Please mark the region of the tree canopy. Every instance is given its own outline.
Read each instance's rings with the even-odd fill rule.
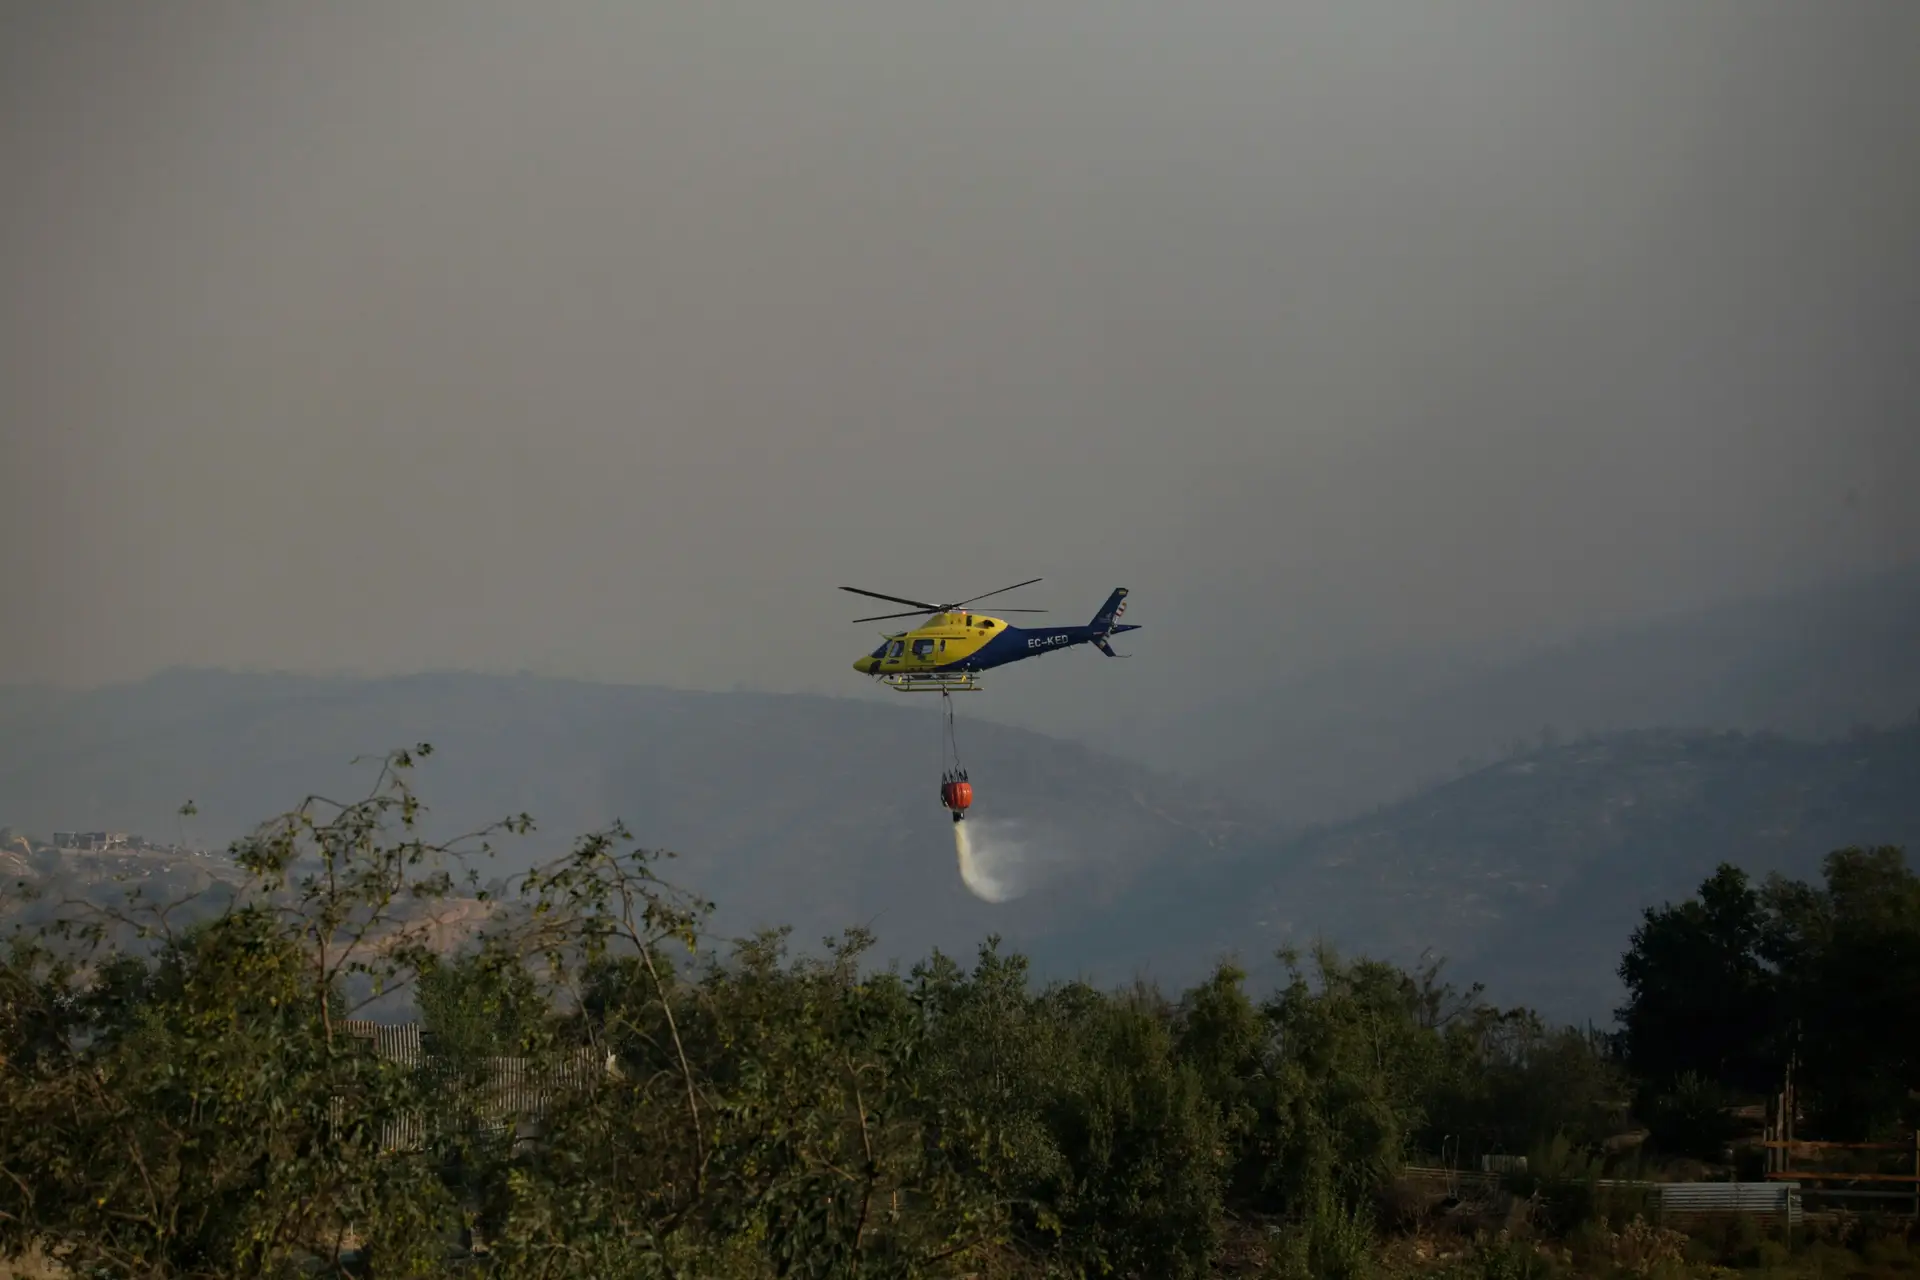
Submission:
[[[1791,1066],[1800,1096],[1812,1110],[1816,1126],[1836,1140],[1911,1132],[1918,1119],[1910,1093],[1920,1082],[1920,1038],[1910,1014],[1920,1001],[1920,882],[1898,847],[1840,849],[1826,856],[1818,885],[1773,874],[1756,888],[1739,868],[1723,864],[1689,901],[1648,909],[1619,966],[1629,997],[1619,1012],[1627,1063],[1649,1096],[1698,1091],[1702,1085],[1763,1096],[1781,1089]]]
[[[419,839],[409,774],[418,751],[390,757],[369,797],[346,805],[310,800],[235,847],[251,885],[182,929],[165,903],[101,913],[13,939],[0,982],[0,1258],[38,1249],[79,1273],[149,1277],[437,1274],[476,1255],[501,1276],[1208,1276],[1235,1224],[1266,1223],[1271,1275],[1366,1275],[1396,1177],[1424,1152],[1599,1147],[1619,1126],[1634,1076],[1656,1102],[1703,1080],[1725,1090],[1772,1089],[1782,1055],[1794,1055],[1835,1123],[1869,1129],[1895,1119],[1916,1068],[1914,1037],[1890,1025],[1920,978],[1920,887],[1896,850],[1845,850],[1829,859],[1820,887],[1775,879],[1757,889],[1725,867],[1691,901],[1650,911],[1625,956],[1624,1062],[1609,1038],[1491,1005],[1429,965],[1408,969],[1323,948],[1287,959],[1286,981],[1259,997],[1231,962],[1183,994],[1031,981],[1025,961],[989,937],[967,963],[936,951],[907,970],[870,963],[871,935],[855,929],[799,955],[781,931],[705,948],[710,905],[678,891],[665,874],[671,858],[616,829],[585,836],[552,864],[480,891],[486,833],[446,845]],[[464,873],[492,914],[450,947],[436,914]],[[363,1015],[402,996],[417,1010],[419,1049],[389,1045]]]

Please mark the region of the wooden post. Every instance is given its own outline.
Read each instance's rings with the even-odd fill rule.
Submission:
[[[1783,1143],[1790,1144],[1793,1136],[1792,1111],[1794,1104],[1790,1076],[1787,1088],[1783,1093],[1782,1130],[1780,1138]],[[1783,1145],[1779,1150],[1779,1170],[1783,1175],[1791,1172],[1791,1152],[1790,1145]]]

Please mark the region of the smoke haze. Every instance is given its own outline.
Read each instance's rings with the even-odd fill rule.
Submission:
[[[527,6],[473,0],[278,6],[211,0],[191,6],[15,5],[0,23],[0,151],[12,180],[0,216],[0,523],[9,624],[0,634],[0,680],[102,681],[180,663],[362,671],[462,667],[874,696],[847,668],[875,639],[837,585],[955,597],[1043,573],[1016,601],[1080,622],[1116,584],[1134,588],[1130,665],[1082,652],[1007,673],[972,710],[1059,732],[1116,732],[1136,713],[1355,652],[1491,645],[1897,563],[1918,547],[1920,332],[1920,6],[1731,1],[1676,6],[864,3]]]

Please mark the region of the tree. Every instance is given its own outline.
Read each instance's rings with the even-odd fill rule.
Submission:
[[[346,1232],[354,1231],[384,1270],[405,1271],[435,1262],[456,1215],[430,1148],[381,1152],[385,1133],[423,1110],[422,1079],[370,1054],[342,1029],[355,986],[370,995],[407,984],[426,951],[427,907],[451,882],[434,864],[449,848],[424,844],[411,833],[418,806],[404,780],[415,752],[388,756],[368,797],[346,805],[313,798],[236,845],[236,860],[253,876],[248,896],[216,916],[176,930],[170,903],[93,909],[12,956],[5,984],[10,1005],[0,1093],[0,1257],[38,1248],[78,1271],[161,1277],[281,1275],[294,1257],[339,1259]],[[114,940],[146,942],[143,949],[115,950]],[[402,826],[397,840],[383,837],[394,817]]]
[[[1203,1091],[1219,1113],[1223,1138],[1233,1153],[1227,1176],[1230,1194],[1243,1202],[1258,1198],[1266,1169],[1257,1140],[1266,1099],[1261,1092],[1272,1039],[1270,1025],[1243,989],[1247,974],[1235,964],[1222,963],[1206,981],[1188,993],[1178,1014],[1176,1052],[1194,1071]]]
[[[1796,1064],[1797,1091],[1823,1133],[1838,1140],[1905,1128],[1913,1120],[1910,1092],[1920,1086],[1920,1034],[1913,1027],[1909,1011],[1920,1002],[1920,882],[1897,847],[1837,849],[1825,858],[1820,886],[1774,875],[1756,892],[1742,872],[1725,864],[1703,883],[1695,899],[1647,911],[1620,966],[1630,999],[1620,1011],[1628,1064],[1641,1082],[1641,1104],[1706,1142],[1707,1113],[1720,1111],[1724,1093],[1769,1094],[1780,1087],[1790,1057]]]
[[[431,957],[417,977],[416,1003],[423,1029],[437,1056],[459,1063],[524,1052],[550,1007],[534,976],[514,953],[497,947],[470,951],[453,957]]]
[[[1742,1091],[1765,1093],[1777,1087],[1782,1057],[1777,985],[1759,953],[1765,919],[1760,898],[1741,869],[1724,863],[1700,887],[1697,898],[1646,910],[1618,969],[1629,999],[1618,1011],[1628,1066],[1647,1089],[1659,1092],[1691,1073]]]
[[[1394,966],[1366,959],[1343,961],[1330,947],[1317,950],[1311,977],[1295,955],[1280,953],[1289,970],[1289,982],[1262,1007],[1274,1036],[1263,1143],[1270,1159],[1265,1185],[1273,1206],[1298,1218],[1353,1211],[1400,1170],[1409,1142],[1425,1121],[1424,1100],[1440,1063],[1440,1033],[1427,1019],[1438,1009],[1433,988]]]
[[[1763,890],[1769,917],[1760,950],[1779,972],[1784,1018],[1789,1021],[1800,1092],[1813,1106],[1820,1129],[1838,1139],[1858,1139],[1914,1128],[1910,1092],[1920,1086],[1920,1034],[1913,1026],[1911,1011],[1920,1004],[1920,882],[1897,847],[1846,848],[1829,854],[1823,864],[1823,888],[1774,876]]]

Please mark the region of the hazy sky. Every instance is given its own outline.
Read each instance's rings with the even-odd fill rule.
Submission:
[[[862,691],[849,662],[878,639],[843,584],[938,598],[1044,574],[1018,601],[1084,622],[1111,586],[1133,586],[1133,663],[1056,656],[998,714],[1060,709],[1128,683],[1147,698],[1351,650],[1546,632],[1893,562],[1920,549],[1920,4],[1883,2],[1131,4],[1114,0],[822,3],[214,2],[156,5],[12,3],[0,28],[0,537],[6,546],[0,680],[125,678],[178,662],[318,668],[521,667],[700,686]]]

